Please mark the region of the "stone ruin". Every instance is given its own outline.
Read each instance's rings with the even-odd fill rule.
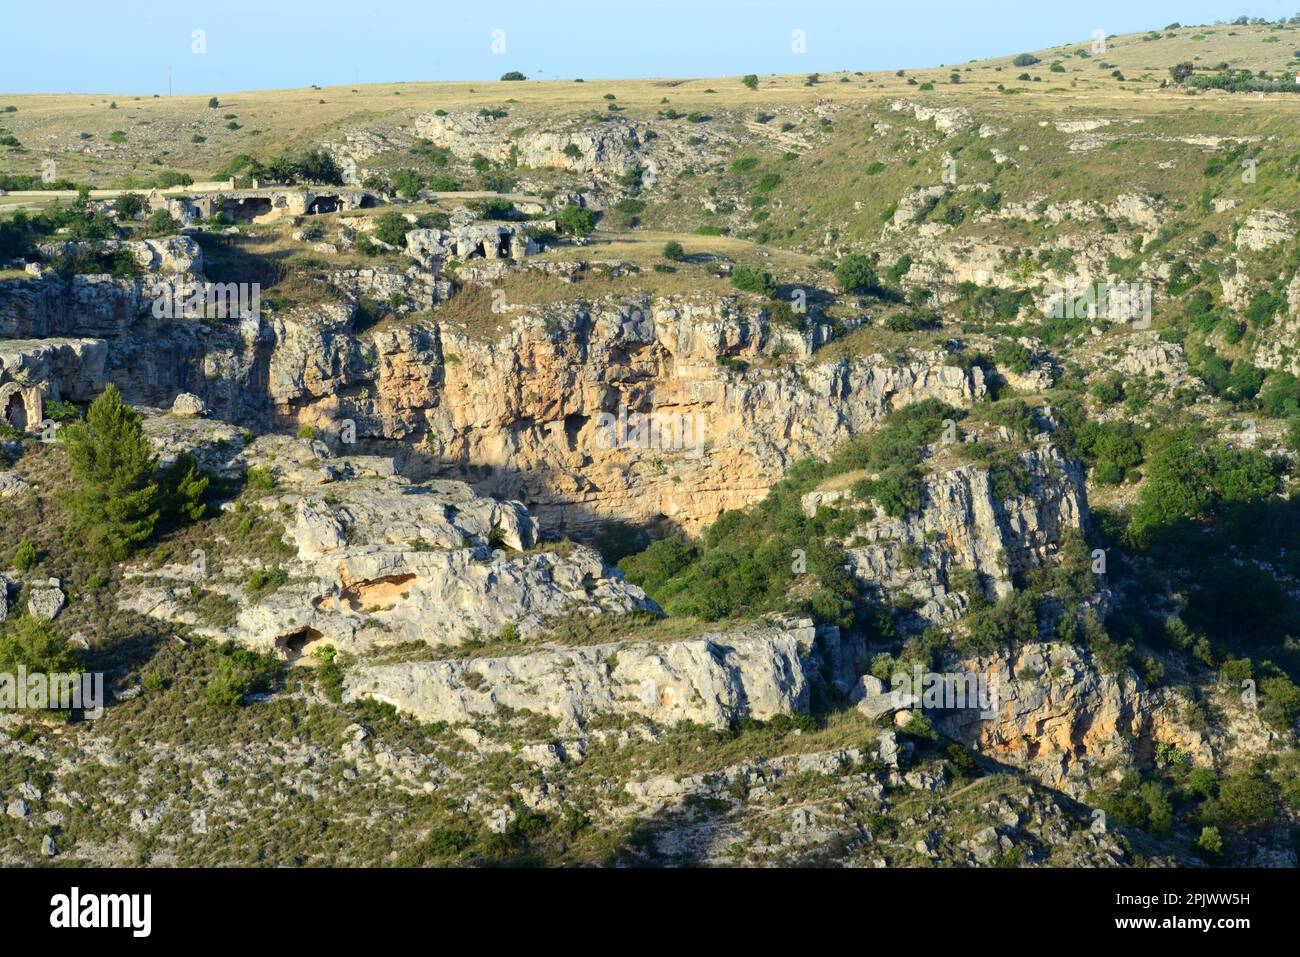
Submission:
[[[44,402],[43,387],[39,385],[22,385],[16,382],[9,381],[0,383],[0,425],[8,426],[21,432],[36,431],[44,418]]]
[[[243,190],[230,190],[186,196],[165,196],[153,190],[148,195],[150,210],[164,209],[184,225],[219,215],[235,223],[265,223],[288,217],[311,215],[375,207],[379,202],[378,196],[365,190],[341,188],[303,189],[292,187],[274,187]]]
[[[53,338],[37,340],[0,340],[0,424],[27,433],[38,433],[45,418],[45,402],[52,400],[90,401],[105,386],[104,369],[108,346],[104,340]]]

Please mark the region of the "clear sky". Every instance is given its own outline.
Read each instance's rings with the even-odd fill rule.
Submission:
[[[219,0],[0,0],[0,92],[166,93],[169,66],[176,93],[222,93],[242,90],[401,81],[496,79],[510,69],[533,78],[702,76],[930,67],[1089,39],[1096,28],[1112,34],[1160,28],[1171,22],[1210,23],[1243,15],[1273,19],[1300,13],[1300,0],[1045,0],[1009,2],[1002,0],[637,0],[457,0]],[[794,30],[805,32],[806,53],[791,50]],[[202,31],[204,52],[196,52],[195,30]]]

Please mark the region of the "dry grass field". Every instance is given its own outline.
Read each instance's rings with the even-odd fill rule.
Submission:
[[[105,94],[0,95],[0,127],[20,142],[20,148],[0,147],[0,172],[36,173],[46,158],[58,161],[60,175],[109,187],[123,176],[173,168],[204,181],[240,152],[269,157],[286,148],[329,141],[351,127],[404,126],[420,113],[506,106],[521,119],[605,110],[607,93],[633,118],[669,106],[679,111],[804,108],[817,97],[838,104],[870,103],[900,96],[950,105],[1014,101],[1015,111],[1057,115],[1074,111],[1120,110],[1129,115],[1152,116],[1189,111],[1230,116],[1249,108],[1300,121],[1300,96],[1260,96],[1258,108],[1241,97],[1200,96],[1192,103],[1181,91],[1160,88],[1170,66],[1181,61],[1284,73],[1300,70],[1300,29],[1273,25],[1177,27],[1177,29],[1107,38],[1104,52],[1093,53],[1093,39],[1030,52],[1041,62],[1017,68],[1013,55],[913,71],[842,72],[817,74],[759,76],[757,90],[748,90],[739,77],[474,83],[401,83],[227,93],[212,91],[220,105],[211,109],[208,95],[166,97]]]

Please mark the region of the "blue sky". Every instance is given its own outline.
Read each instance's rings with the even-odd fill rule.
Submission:
[[[925,0],[909,2],[870,0],[671,0],[632,2],[581,0],[497,0],[449,3],[444,0],[224,0],[213,2],[145,0],[50,0],[44,3],[4,0],[0,55],[0,92],[166,93],[169,66],[176,93],[220,93],[240,90],[399,81],[495,79],[508,70],[520,70],[532,78],[701,76],[926,67],[1088,39],[1097,28],[1114,34],[1161,27],[1171,22],[1206,23],[1244,15],[1274,18],[1300,13],[1300,0],[1167,0],[1118,0],[1007,2],[991,0]],[[804,30],[807,52],[792,53],[791,34]],[[204,30],[206,53],[192,52],[194,30]],[[504,31],[505,52],[492,52],[494,30]]]

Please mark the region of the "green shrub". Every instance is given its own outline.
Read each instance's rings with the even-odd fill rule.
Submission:
[[[995,604],[972,613],[968,618],[965,644],[972,650],[981,653],[990,653],[1016,644],[1037,640],[1039,633],[1037,614],[1037,599],[1030,593],[1022,590],[1006,595]]]
[[[595,229],[595,213],[589,209],[570,204],[564,207],[557,216],[557,223],[563,232],[573,235],[584,236],[588,235]]]
[[[127,220],[133,219],[147,207],[145,197],[138,193],[126,193],[117,197],[114,203],[114,207],[120,219]]]
[[[211,479],[201,471],[194,454],[187,452],[179,454],[171,465],[161,471],[159,478],[160,510],[162,516],[176,523],[192,522],[202,518],[206,510],[205,496]]]
[[[775,294],[776,286],[772,276],[769,272],[760,268],[738,264],[733,267],[731,278],[731,283],[735,288],[769,297]]]
[[[405,249],[405,235],[413,228],[401,213],[394,211],[387,211],[375,219],[375,227],[372,233],[373,237],[391,246],[401,249]]]
[[[1171,441],[1148,462],[1147,478],[1133,516],[1132,532],[1141,541],[1158,526],[1181,521],[1209,519],[1228,504],[1245,502],[1272,495],[1278,484],[1273,464],[1265,454],[1253,449],[1239,449],[1202,441],[1190,436]]]
[[[13,563],[20,571],[27,572],[34,568],[39,562],[38,552],[34,544],[28,539],[24,538],[19,543],[14,554]]]
[[[1198,849],[1210,858],[1216,858],[1222,854],[1223,848],[1223,841],[1220,830],[1213,826],[1205,826],[1202,830],[1197,842]]]
[[[221,647],[214,670],[205,687],[205,696],[210,703],[223,707],[232,708],[242,705],[248,695],[270,690],[281,671],[281,664],[273,653],[260,653],[237,648],[230,642]]]
[[[1275,788],[1261,770],[1253,767],[1251,770],[1237,773],[1224,778],[1220,785],[1218,803],[1214,814],[1215,822],[1231,829],[1252,832],[1263,831],[1273,820],[1276,803]]]
[[[268,569],[256,568],[249,571],[246,580],[247,587],[252,591],[257,592],[267,588],[273,590],[284,584],[288,578],[287,572],[280,566],[276,565]]]
[[[66,673],[74,671],[76,666],[75,656],[64,640],[56,635],[50,621],[29,616],[22,616],[16,620],[5,623],[4,630],[0,632],[0,672],[13,674],[20,666],[32,672],[55,673]]]
[[[1025,346],[1015,340],[1003,339],[998,342],[994,350],[994,358],[999,367],[1005,367],[1017,374],[1025,374],[1031,369],[1031,354]]]
[[[1093,384],[1089,391],[1091,395],[1103,404],[1110,405],[1120,402],[1124,399],[1124,376],[1118,372],[1111,372]]]
[[[873,264],[865,255],[854,253],[845,256],[835,271],[835,279],[840,288],[846,292],[869,294],[879,288],[878,278]]]

